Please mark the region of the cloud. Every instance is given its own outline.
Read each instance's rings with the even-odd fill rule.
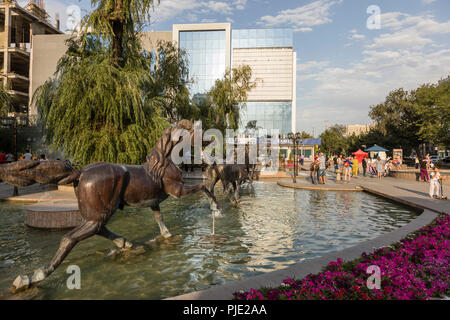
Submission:
[[[353,40],[360,40],[365,39],[365,35],[361,34],[358,34],[357,30],[356,29],[352,29],[351,31],[350,29],[350,34],[348,38],[348,39]]]
[[[209,1],[187,0],[164,0],[155,8],[155,12],[153,15],[153,23],[160,23],[169,20],[174,19],[175,17],[189,13],[199,15],[207,15],[213,13],[224,15],[232,15],[235,10],[241,10],[245,9],[247,0],[223,1]],[[208,17],[204,17],[204,19],[211,19]]]
[[[329,61],[316,61],[310,60],[312,61],[308,61],[301,64],[297,64],[297,72],[299,72],[308,70],[313,69],[320,69],[325,67],[329,65]]]
[[[428,45],[433,43],[433,40],[428,37],[432,35],[450,34],[450,20],[445,22],[437,22],[432,15],[413,16],[413,15],[397,12],[390,12],[381,15],[381,22],[382,30],[389,31],[375,38],[373,42],[370,46],[372,48],[386,48],[405,49],[410,48],[421,49]]]
[[[436,1],[438,0],[422,0],[422,3],[426,4],[430,4],[435,2]]]
[[[237,10],[244,10],[246,6],[247,0],[235,0],[234,2],[233,0],[233,5],[235,6]]]
[[[297,65],[297,98],[298,113],[297,122],[298,127],[307,129],[314,127],[316,133],[324,128],[324,119],[342,124],[363,123],[371,123],[368,115],[369,107],[382,102],[390,91],[401,87],[407,90],[413,89],[424,83],[435,83],[442,77],[446,77],[450,72],[450,48],[447,42],[437,41],[436,35],[450,34],[449,22],[439,22],[429,15],[412,15],[396,12],[383,14],[381,21],[385,32],[379,36],[366,40],[367,44],[362,51],[362,59],[346,66],[335,66],[331,62],[317,61],[310,61]],[[350,30],[350,36],[358,34],[356,29]]]
[[[279,11],[277,15],[274,16],[268,15],[261,17],[257,24],[267,26],[265,27],[286,26],[291,26],[296,31],[306,32],[311,31],[313,27],[332,22],[331,17],[330,9],[335,5],[342,2],[341,0],[317,0],[306,5],[298,7],[294,9],[290,9]]]

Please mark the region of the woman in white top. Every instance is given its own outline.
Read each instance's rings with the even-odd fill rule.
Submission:
[[[431,175],[430,184],[429,194],[432,199],[434,199],[435,192],[438,198],[441,197],[441,187],[439,183],[440,175],[439,168],[437,167],[435,167],[434,171],[432,171],[430,175]]]

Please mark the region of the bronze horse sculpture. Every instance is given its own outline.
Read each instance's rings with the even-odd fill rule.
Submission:
[[[256,171],[256,164],[251,164],[249,157],[249,145],[245,145],[245,164],[216,164],[215,161],[212,165],[208,165],[206,172],[206,185],[210,193],[214,195],[214,188],[217,182],[220,180],[222,184],[223,190],[228,196],[229,199],[232,204],[237,204],[239,200],[240,186],[246,182],[252,184]],[[235,153],[235,163],[237,159],[237,157]]]
[[[227,193],[228,196],[231,203],[236,204],[239,200],[239,193],[241,185],[247,181],[251,184],[253,180],[253,172],[251,168],[247,165],[243,164],[215,164],[215,163],[208,167],[206,172],[207,178],[206,185],[209,191],[214,195],[214,188],[216,184],[220,179],[223,187],[223,191]]]
[[[213,214],[220,214],[215,198],[203,184],[187,186],[183,182],[181,171],[171,160],[171,151],[181,140],[176,142],[171,140],[171,135],[174,130],[187,130],[193,139],[194,125],[189,120],[182,120],[178,124],[165,129],[162,136],[151,150],[143,165],[123,165],[108,163],[96,163],[85,167],[79,171],[62,162],[54,168],[56,162],[52,161],[47,164],[23,163],[19,162],[11,167],[4,168],[1,179],[16,185],[22,181],[22,186],[26,181],[21,179],[22,175],[28,177],[28,182],[52,181],[60,184],[74,182],[75,192],[78,202],[79,210],[83,219],[82,223],[63,236],[59,248],[48,265],[42,268],[37,269],[32,276],[21,275],[16,278],[13,284],[14,291],[27,288],[47,278],[62,262],[77,243],[94,235],[98,235],[111,240],[120,249],[127,249],[133,247],[132,243],[125,238],[110,231],[106,225],[117,209],[123,209],[125,205],[143,208],[150,207],[153,211],[162,236],[167,238],[172,236],[164,224],[159,205],[170,195],[177,198],[187,196],[200,191],[204,192],[209,200]],[[53,169],[46,172],[40,172],[38,168],[42,165]],[[50,177],[46,179],[40,180],[45,173],[49,173]],[[33,168],[35,172],[26,172]]]
[[[46,184],[54,183],[63,184],[68,184],[78,180],[81,171],[74,169],[68,161],[51,160],[47,161],[31,160],[23,160],[19,161],[0,165],[0,182],[4,181],[4,182],[17,187],[22,187],[31,185],[35,183]]]

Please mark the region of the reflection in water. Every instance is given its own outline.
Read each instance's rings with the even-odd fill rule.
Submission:
[[[114,232],[125,236],[136,244],[145,248],[145,253],[127,258],[108,257],[107,252],[114,245],[101,237],[94,237],[78,244],[65,261],[49,278],[39,285],[39,295],[35,298],[54,299],[158,299],[207,288],[214,285],[271,271],[350,246],[402,226],[415,217],[416,213],[405,207],[362,192],[328,192],[286,189],[269,182],[255,182],[254,187],[242,190],[241,203],[236,207],[232,206],[218,187],[217,192],[219,204],[224,210],[224,218],[216,220],[216,237],[211,237],[211,219],[208,201],[199,194],[182,200],[168,199],[161,206],[167,226],[175,237],[171,240],[154,240],[160,233],[150,209],[127,208],[115,214],[108,226]],[[29,228],[24,225],[25,206],[20,204],[0,203],[0,296],[11,284],[15,276],[22,273],[27,273],[49,262],[58,247],[61,237],[66,231],[48,231]],[[66,286],[66,269],[71,263],[81,267],[81,290],[69,290]]]

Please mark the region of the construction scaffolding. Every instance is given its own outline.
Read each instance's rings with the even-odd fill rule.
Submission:
[[[45,10],[43,0],[31,0],[25,7],[21,7],[15,0],[0,0],[0,74],[3,86],[12,96],[12,108],[11,112],[18,113],[28,114],[31,97],[30,94],[30,80],[32,76],[30,69],[30,62],[32,58],[32,43],[33,35],[46,34],[56,34],[63,33],[49,22],[49,16]]]

